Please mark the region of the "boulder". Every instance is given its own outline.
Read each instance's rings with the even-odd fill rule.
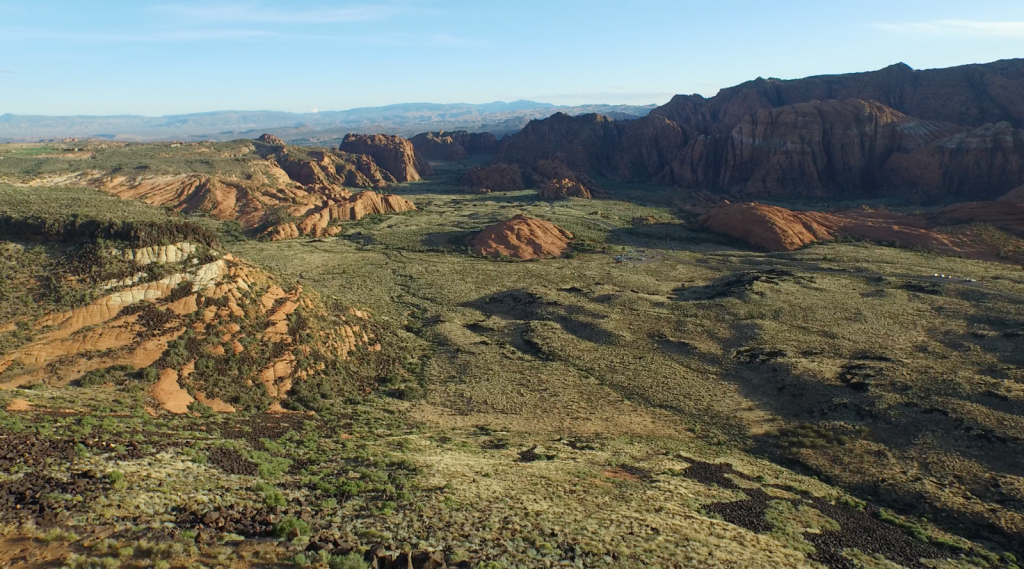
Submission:
[[[339,148],[342,152],[354,154],[363,154],[371,157],[377,165],[386,170],[399,182],[404,182],[420,180],[424,176],[432,173],[430,166],[416,151],[413,145],[410,141],[397,136],[378,134],[372,135],[348,134],[344,138]]]
[[[521,214],[486,228],[469,241],[473,254],[492,257],[505,257],[526,260],[555,257],[560,257],[568,250],[570,242],[573,238],[572,234],[547,221],[530,218]]]
[[[593,198],[591,194],[581,183],[573,181],[569,179],[556,179],[548,182],[543,188],[538,191],[538,198],[544,200],[553,200],[566,199],[570,197],[575,197],[587,199]]]

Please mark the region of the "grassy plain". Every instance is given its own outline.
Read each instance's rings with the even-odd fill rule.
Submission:
[[[63,450],[40,463],[4,465],[0,485],[6,492],[30,476],[56,481],[48,492],[68,495],[23,505],[39,509],[37,530],[12,508],[3,509],[10,537],[0,551],[12,551],[26,539],[72,567],[309,564],[342,567],[343,557],[316,553],[317,544],[443,551],[450,565],[465,559],[480,567],[1015,567],[1024,534],[1024,275],[1018,267],[856,243],[831,243],[788,253],[758,253],[692,228],[661,203],[662,189],[609,186],[606,199],[539,202],[532,191],[471,196],[454,191],[464,165],[441,165],[437,177],[397,188],[419,211],[350,222],[338,238],[267,243],[238,238],[231,227],[198,216],[192,219],[221,233],[225,249],[329,300],[369,312],[389,350],[408,354],[405,368],[423,389],[394,389],[384,377],[377,392],[345,400],[320,415],[149,416],[146,384],[6,391],[3,444],[17,448],[27,436]],[[464,238],[518,212],[557,223],[582,241],[573,258],[503,263],[470,255]],[[56,526],[77,534],[47,537],[47,511],[68,513]],[[0,211],[11,203],[28,197],[0,192]],[[39,188],[36,195],[60,199],[67,190]],[[659,224],[634,226],[637,217],[654,217]],[[310,526],[292,532],[290,518]],[[976,280],[935,279],[934,273]]]

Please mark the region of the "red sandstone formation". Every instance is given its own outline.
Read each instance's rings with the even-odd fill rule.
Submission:
[[[267,133],[263,133],[257,140],[266,144],[277,146],[285,146],[285,142],[280,138],[275,135]]]
[[[1001,202],[982,202],[954,205],[928,217],[865,209],[851,210],[834,213],[792,211],[784,208],[754,203],[722,205],[701,217],[697,223],[711,231],[731,236],[758,248],[773,251],[789,251],[817,242],[832,240],[839,236],[980,259],[1004,262],[1018,261],[1017,256],[1007,256],[1001,244],[984,233],[973,230],[972,224],[987,223],[1019,236],[1024,236],[1024,205]],[[951,226],[959,226],[955,232],[946,229]]]
[[[940,70],[914,71],[902,64],[872,73],[819,77],[790,81],[760,79],[720,92],[716,97],[680,96],[640,120],[616,122],[595,114],[573,117],[561,114],[533,122],[502,144],[495,160],[531,169],[544,160],[559,161],[575,172],[600,175],[614,180],[668,184],[711,191],[719,194],[828,199],[894,198],[917,203],[994,199],[1024,184],[1024,92],[1024,59]]]
[[[493,133],[470,133],[463,130],[459,131],[448,131],[428,132],[419,134],[410,139],[417,152],[429,160],[455,161],[464,159],[469,154],[492,152],[496,149],[497,143]]]
[[[420,155],[429,160],[456,161],[466,158],[466,153],[463,147],[454,141],[452,137],[442,131],[436,133],[432,132],[418,134],[410,140],[416,150]]]
[[[471,240],[470,245],[474,254],[493,257],[506,257],[527,260],[562,256],[568,249],[572,234],[547,221],[530,218],[520,214],[509,220],[500,222],[485,229]]]
[[[566,199],[570,197],[575,197],[587,199],[591,199],[592,196],[585,186],[577,182],[567,179],[556,179],[548,182],[543,188],[538,191],[538,198],[544,200],[553,200]]]
[[[494,191],[499,192],[520,191],[525,189],[522,174],[518,166],[510,164],[498,164],[486,167],[479,167],[469,170],[461,180],[460,186],[470,193],[488,193]]]
[[[347,153],[368,155],[382,168],[386,170],[399,182],[404,182],[420,180],[422,176],[431,174],[432,170],[427,162],[418,154],[410,141],[399,137],[381,134],[371,135],[347,134],[340,146],[340,150]]]
[[[713,210],[698,220],[700,225],[714,232],[731,236],[755,247],[772,251],[783,251],[794,250],[817,241],[833,239],[833,232],[839,224],[839,220],[830,215],[813,212],[796,212],[780,207],[750,203],[746,204],[728,204]]]
[[[397,195],[379,194],[373,191],[364,191],[354,196],[334,195],[326,198],[319,204],[305,210],[301,221],[281,224],[268,229],[264,234],[264,238],[273,241],[308,236],[316,238],[335,235],[341,231],[340,227],[331,224],[335,222],[353,221],[358,220],[367,215],[397,213],[416,209],[413,203]]]

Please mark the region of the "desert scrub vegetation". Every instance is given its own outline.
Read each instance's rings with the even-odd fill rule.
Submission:
[[[79,187],[12,186],[0,183],[0,236],[68,242],[79,240],[105,240],[122,241],[134,247],[169,244],[184,241],[216,246],[217,238],[213,232],[168,210],[133,200],[123,200],[98,190]]]
[[[110,142],[77,142],[72,145],[25,147],[0,149],[0,153],[4,158],[0,163],[0,179],[23,182],[48,176],[88,171],[96,171],[116,175],[167,175],[190,173],[244,177],[255,175],[251,163],[258,158],[252,141],[241,140],[221,143],[190,143],[174,145],[170,143],[145,144]]]

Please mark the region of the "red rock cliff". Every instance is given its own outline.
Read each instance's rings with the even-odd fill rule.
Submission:
[[[433,172],[429,165],[416,151],[413,145],[409,140],[394,136],[381,134],[371,135],[349,134],[344,137],[339,149],[343,152],[368,155],[382,168],[386,170],[399,182],[415,181]]]

